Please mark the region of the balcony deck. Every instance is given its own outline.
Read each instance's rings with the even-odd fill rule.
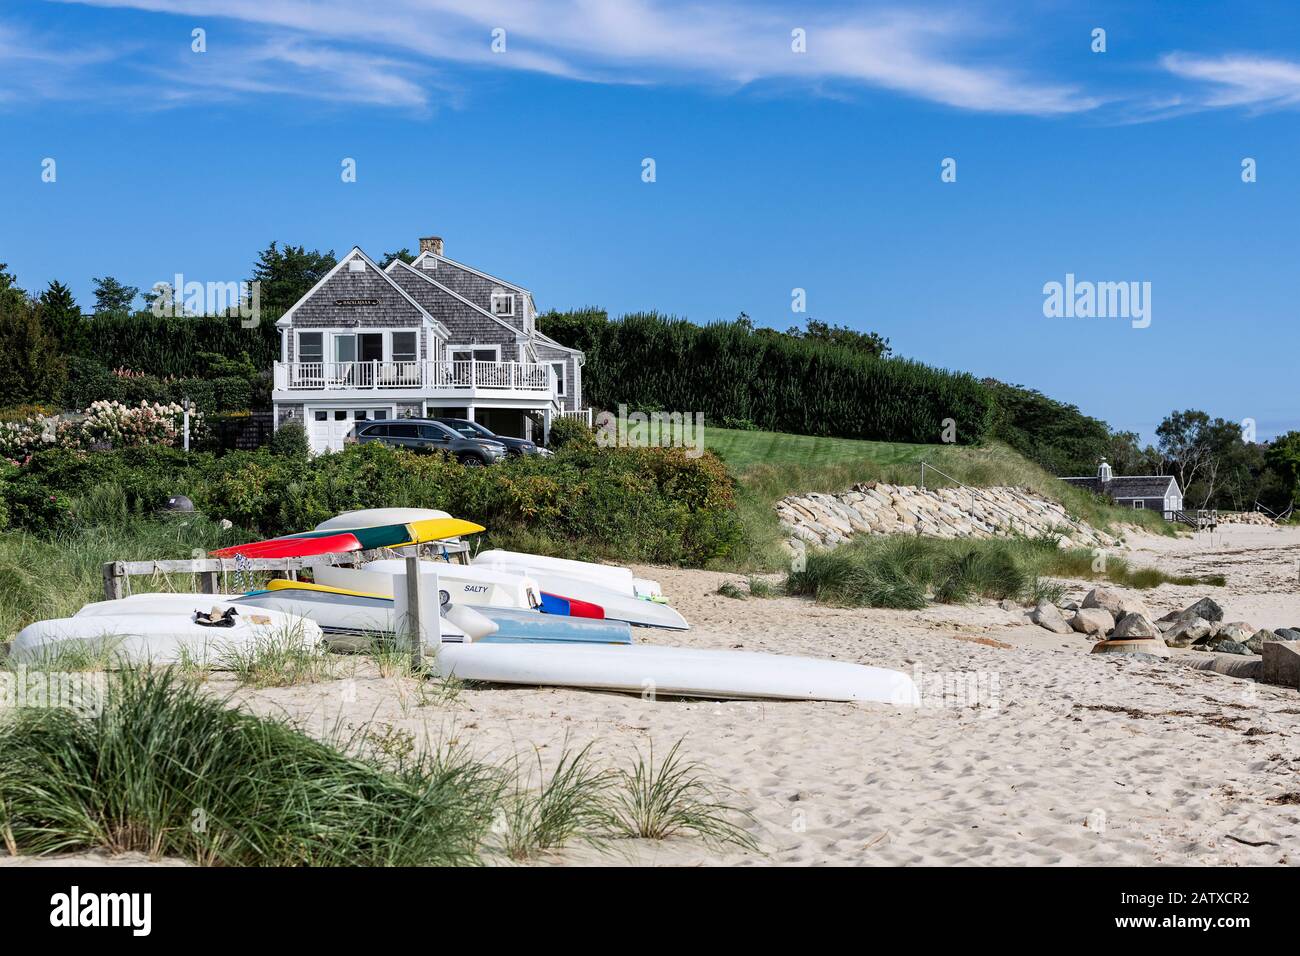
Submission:
[[[273,392],[277,398],[327,396],[341,398],[382,393],[405,393],[422,397],[466,399],[483,396],[551,402],[556,399],[556,380],[550,364],[504,362],[423,360],[410,362],[340,362],[274,363]]]

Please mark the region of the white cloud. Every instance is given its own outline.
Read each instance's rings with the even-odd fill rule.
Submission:
[[[1101,102],[1070,84],[1040,81],[1008,66],[979,62],[976,48],[988,27],[954,12],[930,8],[923,16],[857,7],[791,14],[756,4],[672,2],[665,0],[393,0],[369,6],[350,0],[61,0],[103,7],[122,7],[186,17],[236,20],[267,46],[278,45],[288,69],[279,84],[307,93],[313,75],[351,76],[362,102],[381,102],[390,90],[395,106],[416,104],[415,70],[404,71],[403,65],[471,64],[613,83],[699,82],[730,85],[774,81],[880,88],[962,109],[1038,115],[1072,113],[1093,109]],[[807,53],[791,53],[789,32],[797,26],[807,30]],[[492,29],[507,30],[507,52],[495,55],[490,48]],[[332,44],[320,63],[305,62],[310,44]]]
[[[1166,70],[1183,79],[1199,81],[1210,87],[1197,102],[1206,107],[1248,107],[1260,110],[1300,106],[1300,63],[1268,57],[1237,54],[1210,57],[1179,53],[1170,53],[1161,58],[1161,64]]]

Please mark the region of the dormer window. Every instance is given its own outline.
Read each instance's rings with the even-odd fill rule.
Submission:
[[[514,316],[514,296],[508,292],[497,290],[492,293],[491,300],[491,310],[493,315],[498,316]]]
[[[348,261],[348,272],[360,273],[365,271],[365,261],[359,258],[355,258]]]

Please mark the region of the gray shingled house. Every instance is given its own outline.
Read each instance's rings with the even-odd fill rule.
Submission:
[[[590,409],[582,408],[582,353],[551,340],[536,329],[536,307],[529,290],[445,257],[441,237],[420,238],[420,255],[410,265],[397,259],[383,270],[357,246],[280,318],[281,360],[275,363],[272,396],[276,427],[294,418],[304,423],[312,451],[339,450],[356,422],[387,417],[453,416],[474,419],[499,434],[545,440],[556,416],[580,417],[590,422]]]
[[[1102,458],[1096,476],[1061,478],[1065,482],[1109,497],[1119,506],[1160,511],[1165,518],[1172,518],[1174,512],[1183,510],[1183,495],[1174,476],[1113,476],[1111,466]]]

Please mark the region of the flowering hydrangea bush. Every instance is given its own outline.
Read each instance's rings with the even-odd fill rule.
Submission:
[[[144,401],[133,407],[114,401],[97,401],[88,408],[81,429],[83,441],[90,444],[107,444],[115,448],[151,445],[164,445],[177,446],[182,444],[184,408],[178,403],[161,404]],[[202,415],[196,410],[190,410],[191,437],[195,436],[202,426]]]
[[[18,463],[41,448],[55,447],[82,449],[105,444],[115,448],[151,445],[178,446],[183,444],[183,411],[182,405],[142,402],[137,406],[130,406],[114,401],[98,401],[89,406],[81,421],[62,419],[51,416],[32,416],[23,420],[0,423],[0,457]],[[190,437],[196,440],[203,428],[203,415],[193,408],[190,413]]]

